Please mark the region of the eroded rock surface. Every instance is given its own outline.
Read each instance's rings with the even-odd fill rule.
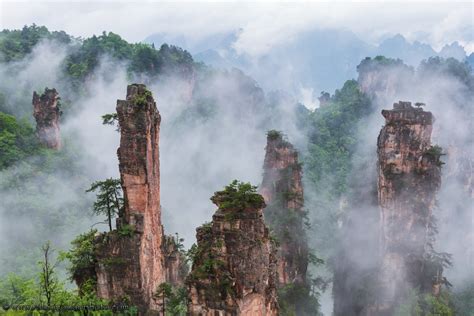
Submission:
[[[412,107],[410,102],[400,102],[394,104],[393,110],[383,110],[382,114],[386,120],[386,124],[382,129],[378,138],[378,195],[381,212],[381,228],[382,258],[380,276],[381,287],[379,303],[375,315],[391,315],[395,307],[409,290],[423,285],[423,257],[428,240],[428,234],[432,213],[435,203],[436,193],[440,185],[440,149],[431,146],[431,139],[432,127],[434,119],[432,114],[421,109]]]
[[[374,58],[367,57],[357,66],[358,78],[358,84],[361,91],[372,100],[379,104],[383,104],[397,95],[398,92],[411,85],[415,84],[413,78],[414,69],[406,65],[399,59],[392,59],[381,56],[378,56]]]
[[[276,287],[277,277],[277,267],[276,250],[264,222],[262,209],[265,205],[263,197],[254,192],[244,190],[233,184],[224,191],[216,192],[212,200],[219,208],[213,216],[212,222],[204,225],[197,229],[197,246],[194,257],[192,271],[188,279],[189,293],[189,300],[188,311],[190,315],[246,315],[250,316],[269,315],[278,315],[278,308]],[[243,196],[247,202],[239,202]]]
[[[180,247],[182,247],[181,241],[178,236],[165,236],[164,240],[162,244],[165,266],[166,282],[174,286],[183,286],[186,277],[189,271],[185,255],[183,251]]]
[[[302,284],[306,282],[306,275],[308,264],[308,247],[304,224],[302,173],[302,169],[298,159],[298,154],[291,143],[283,139],[283,135],[276,131],[269,131],[267,137],[267,143],[264,164],[264,173],[260,192],[265,199],[267,206],[264,210],[265,220],[279,242],[279,259],[278,268],[279,284],[282,286],[287,284],[296,283]]]
[[[58,105],[59,95],[55,88],[51,89],[46,88],[43,94],[40,95],[33,91],[33,97],[32,101],[33,107],[33,115],[36,121],[36,132],[40,142],[50,149],[60,149],[61,144],[59,120],[61,113]]]
[[[159,311],[159,302],[155,296],[158,285],[165,281],[164,257],[162,252],[163,232],[161,221],[160,191],[159,148],[160,115],[151,93],[142,84],[132,84],[127,87],[127,100],[117,100],[117,111],[121,135],[120,144],[118,150],[119,166],[124,196],[124,208],[117,221],[117,230],[100,236],[97,246],[98,263],[97,272],[97,293],[99,297],[116,301],[124,301],[129,300],[131,304],[138,306],[141,312]]]

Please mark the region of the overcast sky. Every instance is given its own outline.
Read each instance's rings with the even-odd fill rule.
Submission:
[[[0,0],[0,28],[20,28],[26,24],[46,25],[50,30],[64,30],[72,35],[85,37],[95,34],[99,34],[104,30],[118,33],[127,40],[134,42],[142,40],[152,33],[162,32],[197,39],[212,34],[242,29],[240,36],[235,44],[236,49],[254,55],[260,55],[276,44],[290,39],[299,32],[317,28],[330,28],[350,30],[367,42],[376,44],[385,38],[400,33],[411,41],[417,40],[430,44],[438,51],[444,44],[458,41],[469,53],[474,51],[474,32],[473,28],[474,12],[473,2],[451,2],[423,1],[414,3],[411,1],[333,2],[296,2],[262,1],[258,3],[253,2],[217,1],[212,2],[182,1],[165,2],[157,1],[35,1],[16,1]]]

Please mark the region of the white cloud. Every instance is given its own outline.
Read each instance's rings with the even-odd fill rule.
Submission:
[[[411,40],[423,40],[437,48],[457,40],[464,45],[470,53],[474,45],[473,30],[473,2],[449,2],[425,1],[413,3],[408,1],[350,2],[305,2],[281,3],[281,1],[261,1],[257,3],[226,1],[212,2],[180,1],[176,2],[144,1],[82,1],[78,2],[58,1],[51,2],[39,1],[21,1],[1,0],[0,27],[5,28],[19,28],[26,24],[45,25],[54,30],[63,30],[74,35],[86,37],[106,30],[118,33],[130,41],[140,41],[152,33],[162,32],[174,35],[183,35],[194,39],[217,33],[243,29],[238,40],[235,44],[237,51],[255,55],[262,54],[275,45],[287,41],[300,32],[314,28],[338,28],[350,30],[368,42],[375,43],[386,36],[400,33]]]

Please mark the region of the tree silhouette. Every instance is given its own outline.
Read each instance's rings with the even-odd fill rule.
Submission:
[[[120,214],[122,210],[123,206],[123,201],[121,184],[119,179],[108,178],[107,180],[94,182],[91,186],[86,192],[94,192],[98,191],[96,199],[94,203],[93,208],[94,214],[99,215],[106,215],[110,231],[112,230],[112,218],[116,215]]]

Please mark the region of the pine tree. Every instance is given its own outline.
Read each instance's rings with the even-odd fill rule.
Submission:
[[[122,210],[123,206],[123,201],[121,184],[119,179],[108,178],[107,180],[94,182],[91,186],[86,192],[94,192],[98,191],[96,199],[93,206],[93,210],[94,214],[99,215],[106,215],[110,231],[112,230],[112,218],[116,215],[120,214]]]

